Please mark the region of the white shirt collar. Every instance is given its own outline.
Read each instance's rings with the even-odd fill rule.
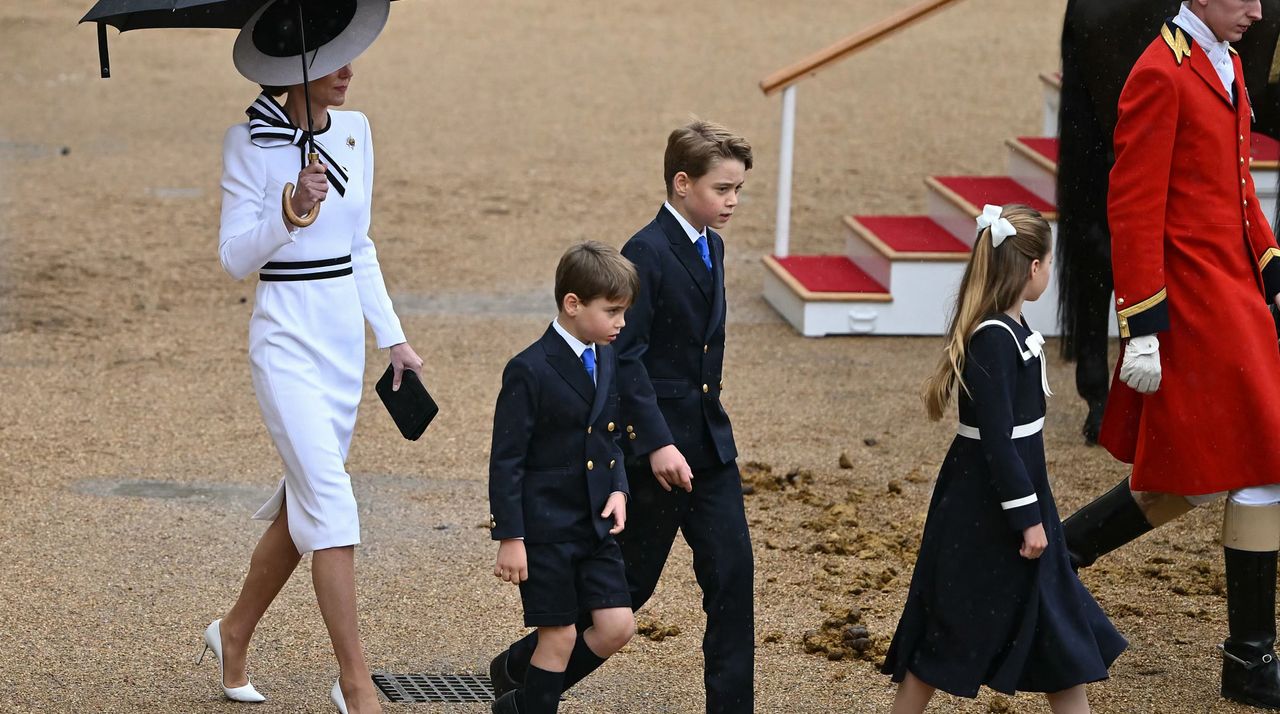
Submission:
[[[1234,66],[1230,55],[1229,42],[1218,40],[1209,27],[1191,11],[1188,2],[1182,2],[1178,15],[1174,19],[1174,23],[1188,33],[1197,45],[1201,47],[1211,62],[1228,95],[1234,99],[1233,85],[1234,81]]]
[[[691,241],[695,243],[701,237],[705,237],[705,228],[703,233],[697,232],[687,220],[668,202],[664,202],[664,206],[676,219],[684,230]]]
[[[576,356],[581,359],[582,355],[586,350],[590,349],[594,350],[594,345],[589,345],[579,340],[574,336],[560,324],[558,318],[552,321],[552,326],[573,350]]]

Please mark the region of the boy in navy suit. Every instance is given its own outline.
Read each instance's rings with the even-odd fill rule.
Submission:
[[[507,363],[495,410],[490,466],[491,537],[500,542],[494,574],[520,587],[525,626],[536,627],[537,641],[520,687],[497,697],[492,711],[504,714],[548,714],[557,711],[567,666],[591,671],[630,640],[635,628],[622,554],[615,538],[626,523],[628,488],[619,441],[619,396],[616,386],[617,361],[612,345],[625,323],[624,314],[639,289],[635,268],[615,248],[590,241],[570,247],[557,266],[555,285],[558,315],[541,338]],[[577,624],[583,613],[590,613],[579,634]]]
[[[692,548],[696,578],[703,591],[707,625],[703,646],[707,713],[752,712],[754,655],[753,558],[731,425],[720,401],[725,340],[724,242],[713,229],[723,228],[732,215],[753,156],[748,141],[715,124],[698,120],[671,133],[663,162],[668,199],[653,221],[636,233],[620,251],[637,267],[641,285],[618,341],[618,381],[627,438],[623,442],[632,501],[629,529],[617,538],[625,560],[632,607],[640,608],[653,593],[678,529]],[[496,691],[518,685],[537,639],[532,634],[495,658],[490,670]],[[563,683],[567,688],[590,672],[591,660],[571,661]]]

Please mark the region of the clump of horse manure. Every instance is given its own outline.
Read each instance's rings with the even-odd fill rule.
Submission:
[[[681,631],[679,627],[675,625],[666,625],[652,618],[639,618],[636,624],[636,632],[650,640],[656,642],[660,642],[669,637],[674,637],[680,635]]]
[[[849,660],[864,660],[880,664],[887,649],[887,643],[873,637],[865,626],[861,624],[861,609],[855,608],[827,618],[819,629],[806,632],[802,639],[802,646],[807,653],[821,655],[832,661]]]
[[[749,495],[759,491],[784,491],[806,485],[813,481],[813,473],[807,470],[798,468],[790,470],[784,475],[775,474],[772,465],[752,461],[743,465],[740,470],[743,486],[743,493]]]

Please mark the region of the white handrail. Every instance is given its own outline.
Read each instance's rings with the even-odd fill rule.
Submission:
[[[789,254],[789,238],[794,146],[794,132],[796,101],[796,88],[793,84],[785,89],[783,95],[782,133],[780,146],[777,212],[776,219],[774,256],[785,257]]]
[[[787,67],[779,70],[761,80],[759,86],[766,95],[783,90],[777,210],[775,230],[775,257],[787,257],[789,250],[789,240],[796,98],[796,85],[804,78],[833,63],[851,55],[920,20],[938,10],[959,0],[925,0],[883,20]]]

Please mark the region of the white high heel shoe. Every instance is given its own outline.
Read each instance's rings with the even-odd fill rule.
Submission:
[[[331,700],[336,706],[339,714],[349,714],[340,685],[340,681],[335,681],[330,693]]]
[[[223,659],[220,626],[221,619],[215,619],[206,629],[204,633],[204,647],[196,662],[198,664],[202,663],[204,656],[208,651],[212,650],[218,662],[219,668],[219,682],[222,686],[224,694],[227,698],[234,701],[252,703],[260,703],[267,699],[253,687],[251,681],[240,687],[226,687],[223,672]]]

